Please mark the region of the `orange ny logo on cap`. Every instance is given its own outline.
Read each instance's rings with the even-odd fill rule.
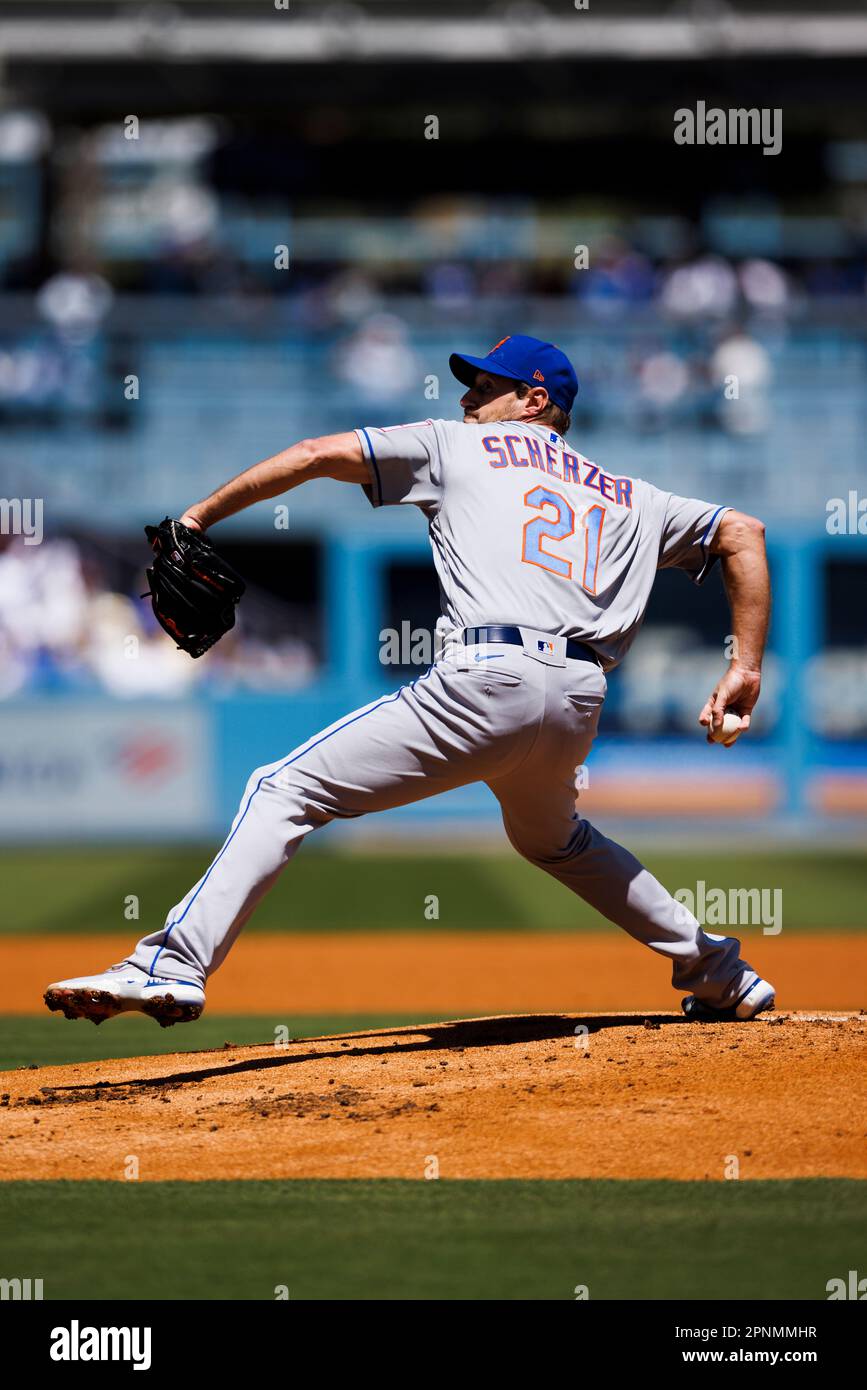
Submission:
[[[507,335],[507,336],[497,342],[489,351],[489,356],[494,352],[506,342],[510,339],[511,335]]]

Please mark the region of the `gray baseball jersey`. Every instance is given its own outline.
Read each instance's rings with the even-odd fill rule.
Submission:
[[[330,822],[404,805],[482,779],[499,801],[507,837],[520,854],[557,879],[650,949],[669,959],[674,985],[720,1007],[734,1003],[758,980],[735,938],[712,935],[630,853],[576,815],[575,769],[589,756],[606,691],[606,677],[597,662],[567,656],[566,636],[591,642],[605,668],[617,664],[640,626],[657,567],[677,565],[699,582],[708,568],[708,545],[723,509],[664,493],[642,480],[606,474],[542,426],[508,423],[486,426],[431,421],[393,428],[358,431],[371,472],[367,492],[374,504],[413,502],[427,514],[448,631],[445,654],[423,676],[348,715],[251,775],[228,837],[211,865],[158,930],[143,937],[128,960],[148,974],[203,981],[222,962],[251,913],[308,836]],[[523,645],[482,641],[467,646],[455,629],[503,622],[519,628]]]
[[[373,506],[410,503],[427,516],[444,617],[458,628],[496,622],[527,626],[590,643],[607,671],[620,662],[641,627],[657,569],[677,566],[700,584],[714,560],[707,550],[726,508],[664,492],[644,480],[605,472],[544,425],[509,422],[481,425],[444,420],[431,420],[388,428],[360,428],[357,433],[372,476],[366,492]]]

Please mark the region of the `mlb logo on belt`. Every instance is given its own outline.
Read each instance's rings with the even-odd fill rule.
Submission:
[[[537,640],[537,650],[542,653],[552,655],[554,654],[554,646],[553,642],[540,640]]]

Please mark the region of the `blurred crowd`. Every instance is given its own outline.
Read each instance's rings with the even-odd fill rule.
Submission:
[[[662,272],[626,246],[607,246],[597,269],[576,274],[575,297],[597,324],[604,348],[582,354],[576,421],[585,429],[610,417],[626,421],[631,429],[651,431],[683,422],[745,435],[761,432],[768,424],[772,366],[764,338],[786,332],[782,320],[795,293],[789,275],[769,261],[752,260],[736,265],[716,257],[703,257]],[[12,427],[67,425],[77,421],[100,429],[133,429],[137,416],[126,408],[120,384],[131,380],[148,335],[138,338],[131,324],[107,319],[114,293],[101,275],[65,272],[47,281],[36,298],[41,326],[16,335],[0,335],[0,423]],[[317,366],[318,378],[349,412],[390,405],[416,410],[431,363],[423,360],[421,338],[408,318],[407,300],[391,298],[370,274],[356,270],[341,272],[298,292],[291,316],[283,321],[286,338],[327,345],[326,357]],[[427,293],[463,333],[473,333],[473,310],[479,312],[470,272],[454,265],[429,272]],[[652,296],[660,314],[639,333],[629,318],[633,310]],[[521,299],[499,302],[499,323],[521,321],[527,305]],[[575,319],[574,337],[586,340],[588,328]],[[632,330],[620,336],[618,323]]]
[[[33,306],[24,326],[0,326],[0,422],[12,426],[83,421],[107,428],[131,428],[131,415],[118,401],[117,378],[136,369],[137,348],[183,322],[239,327],[239,335],[282,332],[328,343],[328,383],[359,405],[395,402],[416,393],[426,370],[418,360],[418,326],[473,329],[522,321],[552,305],[563,338],[596,330],[630,342],[630,352],[591,363],[582,380],[579,421],[626,416],[631,428],[651,430],[684,418],[730,432],[759,433],[767,421],[772,362],[765,341],[808,310],[838,300],[863,310],[867,296],[867,141],[829,139],[823,151],[824,184],[798,198],[772,192],[721,202],[708,197],[687,213],[671,190],[667,214],[600,195],[586,218],[565,192],[561,200],[524,195],[426,193],[372,206],[352,193],[336,203],[304,177],[303,148],[279,148],[208,114],[58,130],[38,111],[0,112],[0,288]],[[740,407],[728,411],[720,391],[731,377],[738,380]],[[648,325],[636,346],[635,324]]]
[[[296,689],[312,679],[318,668],[313,646],[280,630],[279,614],[262,622],[262,601],[252,594],[252,626],[260,632],[246,630],[244,617],[213,651],[194,661],[178,650],[155,621],[149,599],[138,597],[148,586],[143,570],[137,574],[129,593],[112,587],[95,551],[70,538],[52,538],[30,546],[24,538],[0,536],[0,700],[25,692],[59,690],[106,693],[119,697],[177,698],[203,685],[215,693]]]
[[[481,304],[549,298],[574,303],[592,317],[604,321],[649,305],[673,323],[742,319],[754,314],[782,318],[812,302],[828,299],[867,299],[867,255],[837,260],[726,255],[701,248],[684,255],[651,256],[626,236],[606,234],[587,247],[586,264],[574,265],[567,249],[555,260],[524,255],[490,260],[477,250],[452,256],[432,245],[423,255],[387,262],[382,255],[361,259],[347,267],[348,256],[339,255],[339,241],[332,256],[293,262],[287,247],[290,275],[275,274],[272,261],[264,256],[255,265],[239,250],[211,241],[162,245],[122,268],[65,267],[34,285],[18,283],[14,268],[0,269],[0,290],[35,289],[35,302],[42,320],[68,341],[92,336],[111,306],[114,293],[213,298],[245,305],[250,321],[273,300],[285,300],[286,321],[312,329],[327,329],[368,316],[390,300],[406,296],[422,301],[432,314],[471,318]],[[353,224],[346,226],[346,251],[352,251]],[[396,222],[389,240],[397,240],[406,217]]]

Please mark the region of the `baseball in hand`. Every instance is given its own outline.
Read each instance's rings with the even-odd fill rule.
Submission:
[[[736,714],[729,711],[724,714],[722,725],[719,729],[715,729],[711,726],[708,731],[710,740],[715,743],[721,743],[725,746],[731,746],[737,739],[742,731],[740,717]]]

